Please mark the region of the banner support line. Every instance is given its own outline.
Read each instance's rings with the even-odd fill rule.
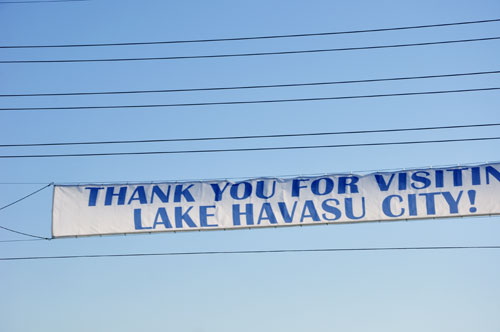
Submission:
[[[53,182],[21,198],[0,208],[0,210],[6,209],[7,208],[22,201],[51,186],[55,184]],[[14,233],[21,235],[39,239],[47,240],[51,240],[53,238],[49,238],[32,234],[26,233],[9,228],[2,226],[0,226],[1,229]]]

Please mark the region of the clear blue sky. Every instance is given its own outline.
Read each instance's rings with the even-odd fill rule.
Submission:
[[[5,331],[249,331],[454,331],[500,331],[500,251],[378,252],[324,253],[25,261],[0,263],[0,330]],[[499,18],[499,1],[180,1],[97,1],[33,4],[0,4],[0,45],[88,43],[193,39],[348,30]],[[498,91],[462,94],[274,104],[120,110],[0,112],[0,143],[5,144],[40,142],[136,139],[296,133],[500,122]],[[19,93],[159,89],[323,81],[499,70],[500,41],[478,43],[349,52],[243,58],[111,63],[48,64],[0,64],[0,93]],[[240,153],[0,160],[0,183],[24,183],[0,186],[0,207],[47,183],[205,179],[310,174],[460,164],[498,160],[499,141],[343,149],[298,150]],[[0,256],[217,250],[394,246],[499,245],[500,217],[490,217],[271,229],[105,237],[33,242],[0,243]],[[500,22],[479,25],[381,33],[245,42],[78,49],[0,50],[1,60],[161,56],[314,49],[488,37],[499,35]],[[498,75],[475,77],[288,89],[122,96],[1,98],[1,107],[166,103],[293,98],[475,88],[498,86]],[[210,143],[153,144],[145,146],[46,148],[2,148],[0,154],[157,150],[364,142],[498,136],[498,128],[429,132]],[[46,191],[0,212],[0,225],[46,236],[50,236],[51,190]],[[0,240],[22,238],[1,230]]]

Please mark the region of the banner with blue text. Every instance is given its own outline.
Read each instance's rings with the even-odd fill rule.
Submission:
[[[483,165],[406,170],[359,175],[351,174],[337,174],[309,177],[287,178],[261,178],[236,182],[222,181],[181,182],[177,183],[119,184],[55,185],[54,190],[52,232],[54,237],[62,237],[153,232],[231,229],[363,222],[487,215],[500,214],[500,164],[487,164]]]

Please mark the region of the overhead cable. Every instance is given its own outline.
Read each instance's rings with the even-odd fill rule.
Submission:
[[[0,1],[0,5],[5,4],[29,4],[48,3],[67,2],[82,2],[91,1],[89,0],[31,0],[27,1]],[[8,48],[12,48],[10,47],[5,47]]]
[[[114,62],[137,61],[171,60],[205,59],[212,58],[246,57],[257,56],[283,55],[296,54],[319,53],[330,52],[351,51],[396,48],[422,46],[439,45],[488,41],[499,40],[500,36],[495,36],[493,37],[476,38],[468,39],[450,40],[430,42],[411,43],[368,46],[352,47],[339,48],[286,51],[261,52],[249,53],[216,54],[210,55],[194,55],[178,56],[156,57],[117,58],[82,59],[58,59],[36,60],[0,60],[0,64],[14,64],[57,63],[72,63],[95,62]]]
[[[286,249],[264,250],[247,250],[225,251],[207,251],[185,252],[172,252],[150,253],[137,253],[115,254],[99,254],[77,255],[38,256],[10,257],[0,257],[0,261],[40,260],[57,259],[70,259],[93,258],[143,257],[164,256],[187,256],[210,255],[230,255],[253,254],[295,253],[348,252],[400,251],[433,250],[455,250],[488,249],[500,249],[500,246],[435,246],[413,247],[373,247],[351,248],[329,248],[307,249]]]
[[[334,85],[347,84],[366,83],[392,81],[444,78],[482,75],[499,74],[500,71],[484,71],[482,72],[477,72],[459,73],[402,77],[381,78],[352,80],[336,81],[318,82],[300,83],[280,84],[258,85],[235,86],[229,87],[215,87],[195,88],[173,89],[139,90],[117,91],[83,92],[40,93],[6,94],[0,94],[0,97],[33,97],[56,96],[71,96],[96,95],[136,94],[159,93],[193,92],[206,91],[233,90],[254,89],[277,88],[311,86]]]
[[[142,42],[101,43],[75,44],[30,45],[0,45],[0,49],[25,48],[63,48],[86,47],[130,46],[145,45],[172,44],[195,43],[217,42],[238,41],[268,39],[290,38],[322,36],[335,35],[379,32],[405,30],[442,27],[499,22],[500,19],[488,19],[486,20],[467,21],[457,22],[408,26],[384,28],[328,32],[291,34],[241,37],[220,38],[185,40],[156,41]],[[23,1],[26,2],[49,2],[47,1]],[[63,0],[66,1],[87,1],[85,0]],[[1,3],[14,3],[12,2],[0,2]]]
[[[0,240],[0,243],[8,243],[25,242],[30,242],[37,241],[48,240],[48,238],[34,238],[32,239],[18,239],[4,240]]]
[[[46,184],[50,184],[47,182],[0,182],[1,185],[25,185]]]
[[[470,138],[450,139],[436,140],[414,141],[379,142],[367,143],[340,144],[328,145],[289,146],[273,147],[240,148],[224,149],[185,150],[161,151],[148,151],[126,152],[87,153],[53,154],[17,155],[0,155],[0,159],[34,158],[70,157],[86,157],[109,156],[140,155],[173,154],[213,153],[228,152],[241,152],[260,151],[283,150],[309,149],[328,148],[364,147],[371,146],[407,145],[414,144],[446,143],[457,142],[469,142],[478,141],[499,140],[500,137],[481,137],[479,138]]]
[[[178,183],[183,182],[218,181],[245,180],[259,178],[273,178],[277,177],[288,178],[302,177],[306,176],[311,177],[321,176],[327,174],[332,174],[331,169],[328,172],[292,174],[255,175],[223,177],[224,178],[192,178],[178,179],[142,180],[130,181],[120,180],[94,181],[84,180],[69,182],[53,182],[57,185],[79,185],[91,183],[94,184],[107,184],[111,183],[120,184],[130,184],[157,183],[174,182]],[[364,169],[360,170],[336,171],[333,173],[340,174],[362,174],[380,172],[396,172],[409,170],[406,166],[405,168]],[[457,167],[457,164],[440,164],[438,165],[429,165],[414,167],[410,168],[415,170],[426,169]],[[0,185],[23,185],[44,184],[48,184],[48,182],[0,182]],[[500,163],[498,160],[485,161],[460,164],[462,166],[476,166],[486,164],[493,164]]]
[[[126,105],[113,105],[91,106],[71,106],[49,107],[16,107],[0,108],[0,111],[36,111],[59,110],[80,110],[103,109],[147,108],[187,107],[205,106],[226,105],[255,104],[294,102],[301,102],[320,101],[333,100],[356,99],[372,98],[391,97],[404,96],[427,95],[439,94],[460,93],[500,90],[500,87],[489,87],[485,88],[464,89],[452,90],[444,90],[415,92],[393,93],[385,94],[363,95],[324,97],[302,98],[281,99],[259,100],[233,101],[210,102],[190,103],[156,104]]]
[[[149,143],[174,142],[197,141],[235,140],[242,139],[284,138],[289,137],[323,136],[332,135],[364,134],[375,133],[403,132],[450,129],[458,129],[500,126],[500,123],[487,123],[483,124],[452,125],[446,126],[423,127],[403,128],[385,129],[363,130],[344,131],[330,132],[303,133],[285,134],[261,135],[234,136],[216,137],[179,138],[161,139],[129,140],[101,141],[71,142],[32,143],[6,144],[0,144],[0,148],[11,147],[29,147],[52,146],[91,145],[116,144]]]

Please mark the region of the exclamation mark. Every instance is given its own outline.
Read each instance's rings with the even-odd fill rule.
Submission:
[[[469,199],[472,206],[471,206],[469,210],[471,213],[475,213],[477,210],[477,208],[472,205],[475,205],[476,191],[474,190],[469,190],[468,193]]]

